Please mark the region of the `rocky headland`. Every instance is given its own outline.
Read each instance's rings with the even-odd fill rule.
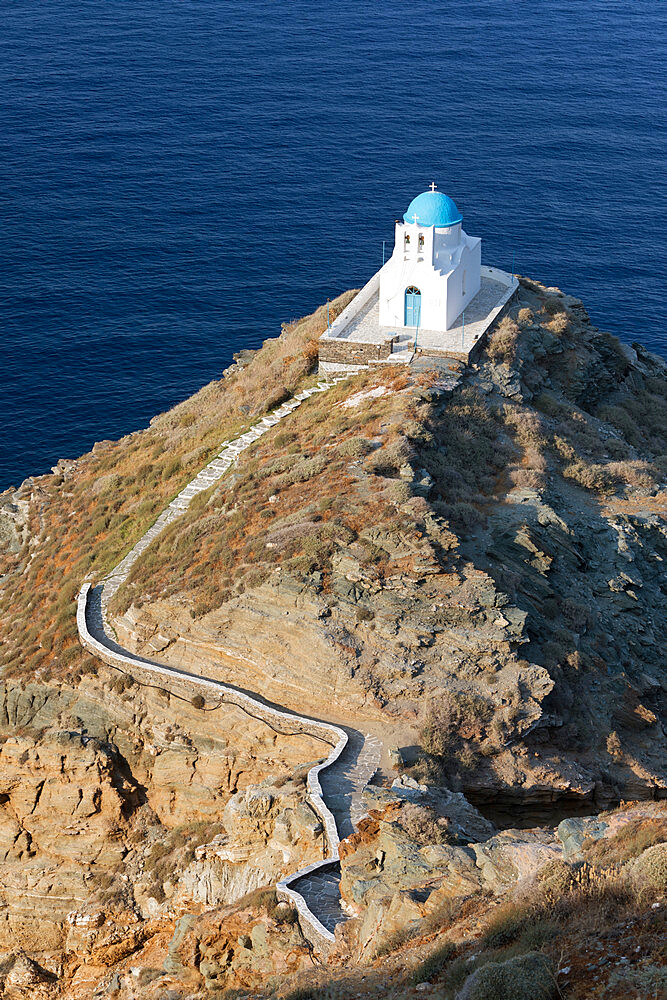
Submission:
[[[378,771],[363,793],[364,818],[341,832],[340,893],[345,916],[332,946],[322,950],[270,886],[326,854],[325,834],[307,793],[307,771],[326,754],[314,736],[281,733],[237,706],[174,693],[113,670],[83,651],[76,632],[75,600],[83,581],[102,579],[219,447],[313,381],[324,310],[291,325],[257,352],[244,352],[222,378],[140,430],[0,495],[0,609],[3,667],[0,722],[0,977],[5,996],[156,998],[271,996],[521,997],[516,982],[527,980],[525,997],[585,996],[594,979],[600,997],[651,996],[665,985],[656,953],[665,893],[665,578],[666,366],[662,360],[594,328],[581,301],[523,278],[519,293],[473,366],[423,357],[410,365],[375,365],[310,398],[251,447],[143,552],[111,601],[109,615],[120,644],[135,654],[255,692],[274,703],[374,738],[383,748]]]

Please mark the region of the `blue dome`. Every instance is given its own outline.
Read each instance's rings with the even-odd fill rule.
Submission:
[[[424,226],[432,226],[443,228],[462,222],[462,217],[453,200],[440,191],[432,190],[421,193],[413,199],[403,217],[405,222],[418,224]]]

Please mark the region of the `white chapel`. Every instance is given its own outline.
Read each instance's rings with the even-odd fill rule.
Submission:
[[[447,331],[480,290],[481,272],[481,238],[468,236],[462,229],[462,217],[454,201],[431,184],[431,189],[420,194],[412,200],[401,221],[397,221],[395,227],[395,244],[392,256],[380,273],[379,302],[379,323],[381,327],[418,328],[434,331]]]
[[[334,319],[319,338],[319,371],[355,371],[374,364],[411,364],[425,358],[452,358],[468,363],[483,349],[487,332],[499,318],[518,291],[519,281],[515,274],[481,263],[481,238],[468,236],[462,227],[462,217],[455,202],[433,185],[412,200],[402,218],[395,225],[395,244],[392,254]]]

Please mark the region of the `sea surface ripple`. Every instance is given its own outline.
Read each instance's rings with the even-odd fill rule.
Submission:
[[[115,437],[136,428],[222,372],[235,352],[279,333],[281,322],[307,313],[328,297],[364,282],[382,262],[382,240],[391,245],[394,219],[432,179],[457,201],[469,233],[482,236],[484,261],[533,276],[583,297],[596,324],[665,354],[665,103],[667,6],[644,0],[549,0],[383,3],[234,0],[54,0],[50,3],[5,0],[3,4],[0,125],[0,319],[4,346],[0,400],[0,489],[89,448],[96,439]]]

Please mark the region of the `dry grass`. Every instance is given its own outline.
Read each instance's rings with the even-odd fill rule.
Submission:
[[[419,415],[419,406],[412,393],[405,394],[406,373],[387,369],[357,375],[353,385],[344,383],[304,403],[277,432],[269,432],[240,458],[232,473],[218,487],[200,497],[135,564],[126,585],[119,592],[113,609],[120,613],[131,604],[179,595],[195,618],[214,610],[231,598],[265,582],[277,568],[303,579],[319,573],[318,585],[328,589],[333,555],[356,541],[359,560],[380,578],[389,555],[364,539],[361,533],[369,526],[380,522],[385,530],[415,532],[414,520],[397,509],[392,490],[405,439],[391,428]],[[348,410],[338,405],[351,395],[380,382],[393,390],[380,398],[371,398]],[[377,458],[377,469],[363,458]]]
[[[220,607],[228,600],[264,583],[278,567],[327,591],[334,556],[352,545],[361,545],[365,553],[361,559],[380,582],[390,563],[386,553],[367,543],[362,534],[369,524],[382,522],[390,532],[414,530],[409,517],[397,510],[413,496],[412,486],[402,478],[404,468],[425,468],[434,480],[429,502],[454,531],[464,534],[485,518],[485,506],[514,485],[542,489],[555,465],[570,479],[604,497],[621,485],[647,489],[652,481],[649,464],[626,457],[616,438],[607,456],[591,418],[575,406],[548,394],[542,414],[513,402],[496,409],[483,394],[470,387],[457,391],[442,408],[419,400],[419,394],[409,390],[410,372],[374,373],[356,376],[354,392],[389,379],[391,392],[348,409],[337,405],[351,391],[344,385],[308,402],[277,430],[268,434],[244,456],[220,489],[200,496],[189,512],[137,561],[128,584],[118,593],[115,612],[159,598],[183,600],[196,618]],[[253,396],[260,379],[252,363],[237,376],[234,388],[246,407],[264,405]],[[273,342],[265,348],[272,372],[279,365],[300,370],[286,346]],[[508,316],[495,331],[501,341],[518,339],[522,331]],[[565,316],[561,299],[543,313],[551,319]],[[181,430],[186,412],[171,419]],[[454,534],[441,553],[457,543]],[[305,356],[310,356],[312,341],[306,341]],[[522,324],[530,321],[523,307]]]
[[[436,510],[450,522],[454,530],[465,532],[484,519],[483,506],[498,493],[500,480],[509,461],[513,455],[513,449],[504,441],[501,415],[491,409],[484,395],[472,387],[465,387],[448,399],[447,403],[426,425],[431,439],[418,447],[419,461],[435,480],[431,499]]]
[[[103,442],[82,458],[70,474],[44,476],[25,486],[21,495],[30,502],[29,525],[33,541],[20,552],[0,555],[0,575],[8,574],[0,598],[1,655],[4,676],[44,681],[67,672],[74,677],[96,669],[94,661],[80,648],[76,631],[74,600],[85,577],[99,578],[125,554],[175,495],[217,451],[223,441],[238,434],[271,406],[276,394],[293,392],[308,379],[316,357],[318,336],[326,327],[326,310],[322,309],[287,328],[281,337],[267,342],[247,367],[225,379],[211,383],[172,410],[155,418],[148,429],[127,436],[116,442]],[[335,315],[350,300],[349,292],[333,304]]]
[[[637,857],[649,847],[667,840],[667,821],[654,819],[631,820],[610,838],[588,839],[584,841],[583,848],[587,861],[591,864],[601,866],[616,864],[623,864]]]
[[[516,359],[517,343],[520,331],[516,322],[508,316],[504,316],[493,331],[487,347],[487,352],[490,358],[496,363],[503,363],[510,364]]]

